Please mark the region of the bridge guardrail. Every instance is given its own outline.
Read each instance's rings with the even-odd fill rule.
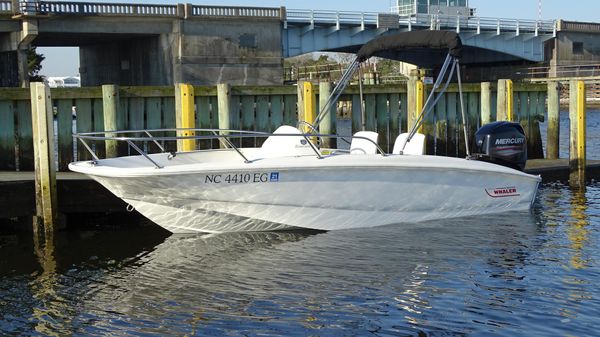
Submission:
[[[102,3],[80,2],[47,1],[42,2],[28,3],[22,3],[20,10],[25,14],[33,13],[37,14],[78,15],[119,15],[142,16],[165,16],[174,17],[178,16],[177,5],[134,4],[116,3]]]
[[[255,17],[276,18],[280,18],[281,14],[281,8],[255,7],[242,7],[220,6],[212,6],[194,5],[192,8],[192,16],[210,16],[233,17]]]
[[[335,24],[339,23],[348,24],[354,24],[359,25],[363,24],[376,25],[378,18],[378,13],[370,12],[360,12],[338,11],[325,11],[303,10],[288,9],[286,19],[289,22],[307,22],[329,24]]]

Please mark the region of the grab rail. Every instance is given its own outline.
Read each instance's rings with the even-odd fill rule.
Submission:
[[[168,152],[159,142],[183,140],[213,140],[218,139],[231,148],[247,163],[252,163],[235,144],[229,139],[234,138],[244,139],[245,138],[256,138],[260,137],[265,138],[273,136],[278,137],[303,137],[319,159],[323,157],[318,147],[309,140],[314,137],[319,138],[341,139],[348,142],[348,139],[363,139],[375,145],[381,155],[387,156],[387,153],[374,141],[366,137],[358,136],[344,136],[328,134],[284,133],[273,133],[253,131],[226,129],[205,129],[183,128],[176,128],[174,129],[157,129],[135,130],[79,133],[74,134],[73,138],[80,141],[93,158],[92,163],[95,164],[100,160],[93,150],[86,141],[116,141],[125,142],[139,154],[152,163],[155,168],[161,169],[163,167],[150,157],[148,153],[135,144],[134,142],[152,142],[158,146],[162,153]],[[152,133],[161,132],[180,132],[185,131],[197,133],[206,132],[212,135],[172,136],[153,136]],[[129,134],[145,134],[145,136],[125,136]]]

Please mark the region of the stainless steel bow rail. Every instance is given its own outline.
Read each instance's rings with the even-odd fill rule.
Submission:
[[[87,141],[114,141],[127,143],[129,146],[159,169],[164,168],[150,157],[149,153],[140,148],[135,142],[154,143],[163,153],[167,152],[165,148],[161,143],[172,141],[189,140],[218,140],[227,148],[233,149],[246,163],[253,163],[242,151],[241,148],[235,145],[232,139],[266,138],[274,136],[277,137],[302,137],[311,148],[319,159],[324,158],[319,148],[320,139],[324,138],[333,139],[340,139],[350,144],[352,139],[359,139],[366,140],[375,145],[380,154],[383,156],[389,155],[374,141],[366,137],[358,136],[343,136],[330,134],[300,133],[273,133],[241,130],[225,129],[205,129],[183,128],[169,129],[132,130],[120,131],[113,131],[78,133],[73,135],[73,138],[80,141],[93,158],[92,163],[96,164],[101,161]],[[173,136],[154,136],[153,133],[169,133],[175,133],[187,132],[192,133],[207,133],[207,135]],[[170,159],[174,158],[178,152],[170,152]],[[314,138],[318,140],[316,146],[313,142]],[[344,150],[336,150],[341,152]]]

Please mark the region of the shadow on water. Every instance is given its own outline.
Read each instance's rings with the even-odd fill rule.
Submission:
[[[51,242],[40,243],[21,236],[0,236],[0,331],[13,334],[66,335],[317,335],[326,336],[349,335],[516,335],[525,332],[532,335],[589,334],[595,326],[600,305],[593,302],[600,294],[595,288],[600,276],[597,260],[600,186],[592,186],[584,193],[574,192],[561,185],[544,185],[533,211],[325,233],[308,232],[235,233],[215,235],[169,235],[154,227],[104,231],[75,231],[57,234]]]

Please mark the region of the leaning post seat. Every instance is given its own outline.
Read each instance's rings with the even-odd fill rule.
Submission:
[[[378,133],[370,131],[360,131],[355,133],[352,139],[350,149],[350,154],[377,154],[377,149]],[[355,138],[357,137],[364,137],[362,138]]]
[[[411,138],[410,142],[406,142],[405,148],[404,149],[403,154],[416,155],[425,155],[425,135],[423,134],[417,133]],[[408,133],[402,133],[397,137],[395,141],[393,150],[392,154],[400,154],[402,147],[408,136]]]
[[[308,143],[306,139],[298,129],[292,126],[284,125],[272,133],[275,135],[290,135],[288,136],[269,136],[263,144],[259,151],[259,158],[269,158],[291,156],[315,155],[314,151]],[[298,134],[298,137],[293,135]]]

